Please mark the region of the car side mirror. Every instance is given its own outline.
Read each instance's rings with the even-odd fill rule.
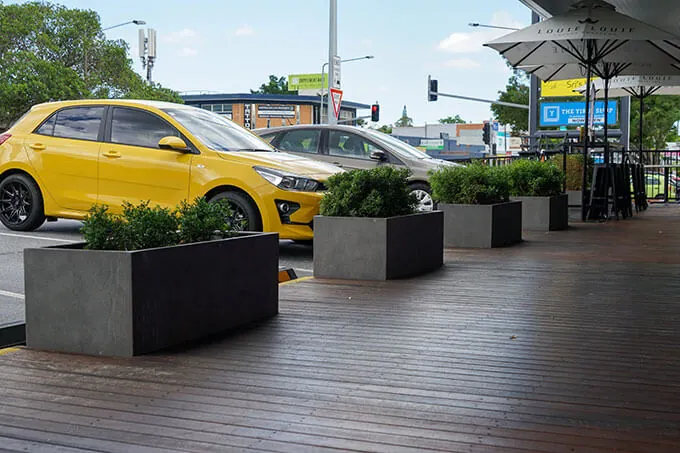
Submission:
[[[177,151],[184,152],[189,152],[191,151],[184,140],[178,137],[174,136],[167,136],[160,139],[158,145],[160,149],[164,149]]]
[[[385,152],[384,152],[380,150],[375,150],[371,152],[370,157],[370,158],[375,160],[382,161],[386,160],[387,156],[386,156]]]

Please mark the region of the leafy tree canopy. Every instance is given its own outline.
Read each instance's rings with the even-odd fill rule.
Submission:
[[[526,109],[519,108],[495,104],[492,104],[491,109],[496,119],[503,124],[512,125],[513,133],[518,135],[523,131],[528,131],[528,113]],[[526,76],[519,73],[515,72],[510,78],[504,91],[499,91],[498,101],[508,102],[525,105],[529,104],[530,91]]]
[[[649,96],[644,99],[643,108],[643,150],[652,150],[665,149],[667,142],[678,140],[677,129],[673,126],[680,118],[680,96]],[[631,107],[631,147],[637,149],[639,140],[639,100],[632,98]]]
[[[6,128],[34,104],[59,100],[89,98],[139,98],[183,102],[178,94],[157,84],[149,84],[132,69],[132,60],[127,57],[128,44],[121,40],[107,40],[102,32],[99,16],[92,10],[71,9],[50,3],[31,2],[20,4],[0,4],[0,96],[0,129]]]
[[[294,95],[298,92],[288,90],[288,83],[286,77],[278,77],[273,74],[269,76],[269,81],[266,83],[262,83],[258,90],[251,90],[251,94],[275,94],[290,95]]]
[[[467,122],[461,118],[457,113],[455,116],[449,116],[445,118],[440,119],[439,122],[441,124],[464,124]]]

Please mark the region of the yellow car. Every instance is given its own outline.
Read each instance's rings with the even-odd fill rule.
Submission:
[[[318,212],[325,180],[331,175],[343,170],[335,166],[275,151],[271,146],[249,131],[218,115],[198,108],[163,102],[127,100],[83,100],[40,104],[35,106],[5,133],[0,134],[0,221],[11,230],[30,231],[42,225],[44,221],[62,218],[83,219],[94,203],[109,206],[111,212],[120,212],[122,202],[138,203],[147,200],[164,207],[175,207],[181,200],[205,197],[210,201],[226,199],[247,230],[278,232],[282,239],[309,240],[313,238],[312,219]]]

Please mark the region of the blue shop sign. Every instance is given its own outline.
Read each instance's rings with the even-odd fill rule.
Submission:
[[[577,126],[584,125],[585,113],[585,102],[542,102],[540,108],[540,126]],[[617,101],[613,100],[608,102],[607,120],[609,125],[617,124],[618,120]],[[600,125],[604,124],[604,101],[596,101],[595,108],[594,125]]]

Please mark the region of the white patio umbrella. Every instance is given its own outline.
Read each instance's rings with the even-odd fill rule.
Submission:
[[[643,121],[644,101],[646,97],[653,95],[680,95],[680,76],[676,75],[632,75],[615,77],[609,81],[609,96],[616,97],[632,96],[639,100],[639,127],[638,148],[640,152],[640,156],[642,159]],[[594,80],[591,85],[595,88],[597,97],[603,97],[604,82],[601,80]],[[584,85],[575,90],[581,93],[585,93],[587,87]]]
[[[633,63],[650,65],[662,74],[680,73],[680,40],[676,36],[617,12],[613,6],[601,0],[583,0],[575,3],[570,11],[562,15],[553,17],[485,44],[499,52],[513,67],[530,67],[533,73],[544,80],[582,76],[581,69],[585,71],[586,83],[589,87],[593,72],[605,81],[605,97],[607,94],[607,80],[624,73]],[[588,151],[588,121],[585,120],[584,159]],[[586,120],[589,116],[589,90],[586,94]],[[583,195],[585,199],[586,173],[584,165],[583,182]],[[608,148],[605,144],[605,165],[608,165]],[[581,215],[585,221],[586,209],[585,204]],[[639,72],[643,68],[638,68],[637,73],[642,74],[650,72]]]

